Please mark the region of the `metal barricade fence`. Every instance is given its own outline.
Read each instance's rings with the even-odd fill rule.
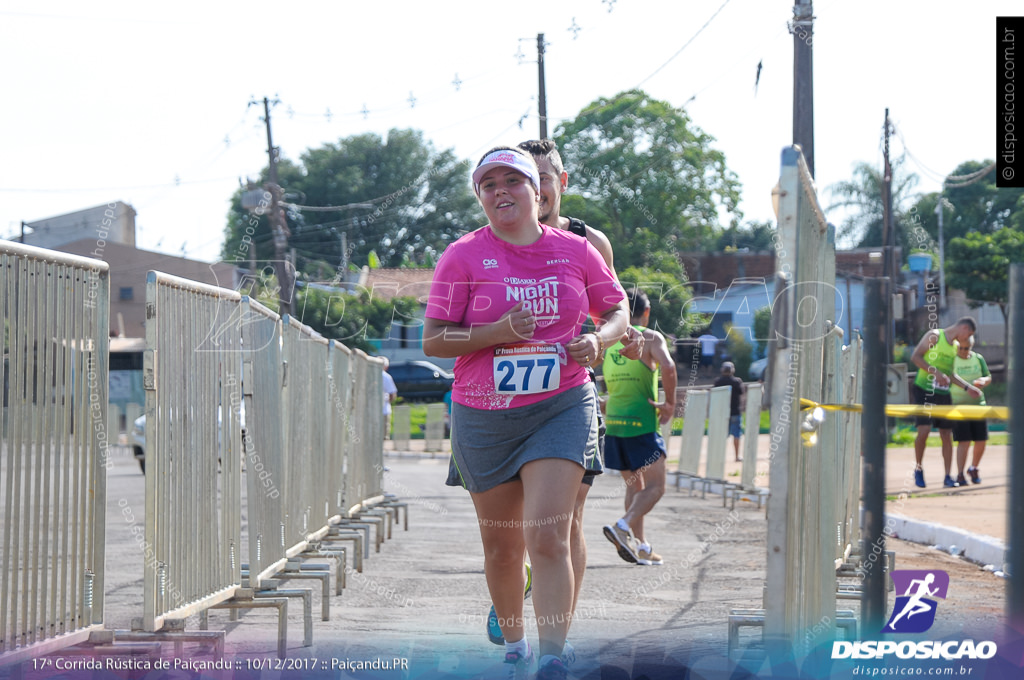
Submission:
[[[152,271],[147,277],[147,347],[144,357],[144,385],[146,392],[146,489],[143,630],[160,631],[167,620],[184,618],[235,596],[240,588],[242,427],[238,407],[242,378],[239,293]]]
[[[352,350],[333,340],[329,343],[327,355],[327,375],[330,404],[328,415],[328,443],[329,461],[322,474],[328,479],[329,500],[328,522],[333,522],[343,514],[346,507],[344,503],[346,453],[349,449],[354,429],[352,414],[353,395],[352,390],[353,381],[351,376]]]
[[[353,399],[352,421],[354,425],[352,438],[346,457],[346,471],[344,504],[345,516],[351,515],[372,502],[383,498],[382,484],[383,474],[383,420],[382,399],[383,392],[382,361],[357,350],[353,358],[354,377],[353,394],[360,398]]]
[[[7,242],[0,246],[0,302],[6,334],[7,364],[0,364],[0,385],[6,385],[7,406],[2,427],[0,465],[0,662],[4,666],[82,642],[103,623],[106,484],[110,437],[107,427],[109,296],[108,266],[103,262]]]
[[[246,296],[241,300],[243,361],[243,378],[245,413],[245,471],[247,495],[247,530],[242,540],[246,542],[249,570],[249,585],[258,589],[263,579],[271,577],[285,562],[283,552],[279,550],[281,525],[285,512],[283,508],[287,461],[284,430],[282,390],[284,371],[281,344],[281,321],[277,314]]]

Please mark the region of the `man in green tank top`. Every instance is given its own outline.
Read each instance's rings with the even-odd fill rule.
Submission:
[[[955,375],[953,368],[956,351],[955,343],[968,344],[977,327],[976,321],[971,317],[963,317],[946,329],[932,329],[926,332],[915,349],[911,361],[918,369],[912,388],[913,402],[927,407],[951,405],[950,386],[951,382],[963,388],[974,398],[981,396],[978,388]],[[929,416],[917,416],[915,420],[917,428],[915,443],[915,484],[921,488],[925,487],[922,463],[928,436],[933,426],[939,430],[945,471],[944,486],[955,487],[956,483],[950,475],[953,454],[952,421],[944,418],[933,418]]]
[[[605,467],[620,471],[626,483],[625,514],[616,523],[603,527],[604,535],[615,545],[620,557],[627,562],[643,565],[661,565],[663,558],[654,552],[644,533],[644,516],[652,510],[664,493],[666,476],[666,447],[658,427],[670,421],[674,414],[677,379],[675,365],[664,337],[659,332],[646,328],[650,315],[650,302],[642,290],[627,290],[632,324],[643,333],[644,342],[639,361],[621,355],[621,344],[616,344],[607,351],[602,370],[607,391],[606,414]],[[665,395],[665,402],[657,402],[657,385],[660,368]]]

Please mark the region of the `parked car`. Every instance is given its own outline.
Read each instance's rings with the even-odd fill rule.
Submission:
[[[133,454],[137,461],[143,474],[145,473],[145,455],[146,441],[145,437],[146,419],[146,415],[143,414],[133,422],[133,425],[129,435],[130,442]],[[242,438],[244,439],[246,435],[245,422],[245,412],[244,401],[239,404],[239,415],[241,422],[241,428]],[[220,430],[221,420],[220,413],[218,410],[218,441],[220,437]],[[243,465],[244,463],[244,450],[243,452]]]
[[[764,375],[768,364],[768,359],[766,356],[765,358],[759,359],[751,363],[748,370],[748,379],[752,381],[760,381],[764,379]]]
[[[409,401],[440,401],[451,388],[454,382],[454,375],[448,371],[428,361],[408,361],[392,363],[388,371],[395,382],[399,397]]]

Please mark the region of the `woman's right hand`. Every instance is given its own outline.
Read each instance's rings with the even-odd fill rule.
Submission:
[[[507,328],[510,334],[509,342],[515,342],[531,339],[536,331],[536,319],[530,309],[526,308],[524,302],[520,302],[499,319],[498,324]]]

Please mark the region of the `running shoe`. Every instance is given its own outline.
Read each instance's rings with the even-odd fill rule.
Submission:
[[[567,680],[568,676],[568,670],[560,658],[552,658],[543,667],[539,668],[534,680]]]
[[[563,665],[567,668],[572,666],[576,661],[576,656],[574,648],[567,639],[564,644],[561,658]]]
[[[980,471],[977,467],[972,466],[968,468],[967,472],[970,477],[973,484],[981,484]]]
[[[968,482],[963,474],[959,474],[956,481],[956,485],[959,487],[968,485]]]
[[[637,563],[640,565],[663,565],[663,560],[661,556],[653,551],[653,549],[647,550],[641,547],[637,552]]]
[[[956,483],[950,475],[946,475],[943,482],[943,486],[949,488],[954,488],[958,485]]]
[[[526,655],[516,652],[512,652],[506,653],[504,662],[505,666],[505,677],[508,680],[527,680],[529,674],[529,670],[533,663],[534,657],[533,651],[528,647]]]
[[[499,623],[495,608],[492,603],[486,622],[486,626],[487,636],[490,642],[497,645],[503,645],[505,641]],[[532,569],[530,564],[524,563],[526,574],[526,583],[524,593],[524,600],[529,598],[532,592]]]
[[[623,530],[616,524],[603,526],[603,532],[607,539],[615,545],[619,555],[624,561],[635,564],[638,563],[638,558],[632,546],[636,540],[633,535],[631,530]]]
[[[915,483],[916,487],[925,488],[925,482],[923,473],[923,469],[915,469],[914,473]]]

